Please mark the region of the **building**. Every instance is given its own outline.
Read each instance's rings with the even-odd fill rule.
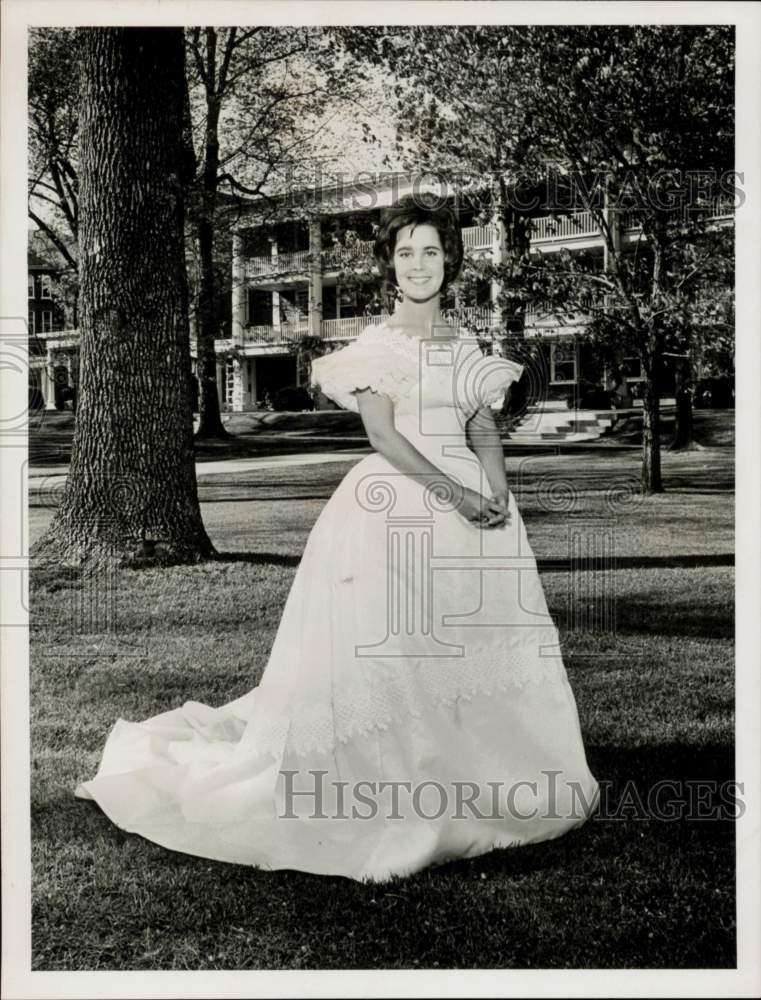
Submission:
[[[368,323],[380,323],[389,315],[384,310],[378,282],[341,282],[360,255],[369,256],[376,228],[393,202],[407,193],[429,190],[440,195],[441,189],[433,179],[427,184],[412,175],[386,175],[374,182],[365,181],[297,194],[235,203],[231,245],[230,312],[220,319],[220,337],[215,342],[219,399],[222,411],[241,412],[265,408],[280,390],[308,386],[310,356],[341,347],[355,338]],[[559,317],[528,307],[522,345],[533,354],[535,367],[543,372],[542,391],[545,403],[585,408],[579,391],[585,386],[606,387],[607,374],[584,338],[590,316]],[[29,272],[32,381],[49,409],[62,405],[62,398],[75,392],[78,379],[78,331],[66,328],[62,310],[51,296],[55,269],[31,257]],[[559,217],[539,214],[532,222],[532,246],[545,253],[584,252],[604,268],[606,249],[591,212],[579,211]],[[467,303],[456,289],[445,306],[468,331],[484,337],[485,349],[501,349],[492,331],[505,329],[497,305],[498,287],[482,284]],[[477,225],[477,210],[458,204],[466,254],[499,262],[505,243],[500,223]],[[630,401],[642,379],[638,358],[624,359],[624,382],[620,399]],[[623,217],[616,233],[622,250],[642,243],[635,216]],[[665,369],[658,382],[662,397],[673,392],[673,374]],[[712,214],[718,220],[732,221],[732,208],[718,201]],[[196,368],[196,343],[191,316],[191,357]]]
[[[341,286],[341,275],[351,262],[344,247],[335,239],[337,230],[353,233],[353,250],[371,251],[374,229],[381,221],[387,208],[407,192],[429,190],[440,193],[437,183],[421,184],[415,177],[394,175],[371,185],[366,183],[324,189],[307,201],[294,201],[292,220],[267,223],[273,201],[250,203],[234,227],[232,269],[232,320],[230,337],[216,341],[217,379],[221,407],[231,412],[258,409],[281,388],[303,385],[309,380],[307,368],[301,363],[299,345],[321,343],[321,350],[331,350],[350,342],[369,323],[381,323],[387,316],[378,300],[377,290]],[[590,319],[589,315],[560,318],[529,306],[523,334],[539,367],[546,373],[546,400],[566,406],[569,398],[578,406],[581,385],[604,387],[608,376],[583,338]],[[604,267],[606,249],[591,212],[578,211],[562,217],[539,216],[533,220],[532,246],[544,252],[584,252]],[[463,304],[456,291],[447,305],[460,324],[489,340],[494,329],[504,328],[497,305],[498,287],[479,287],[475,303]],[[505,243],[500,223],[476,225],[476,211],[458,206],[466,255],[486,256],[499,263]],[[638,358],[624,358],[622,398],[631,397],[642,377]],[[623,250],[642,242],[635,216],[623,217],[617,237]],[[667,396],[673,389],[673,375],[664,369],[658,388]],[[731,220],[731,209],[717,203],[715,217]]]
[[[31,408],[61,409],[74,398],[78,379],[78,332],[68,327],[66,310],[59,294],[59,281],[63,268],[37,249],[38,233],[31,233],[28,255],[28,321],[29,343],[29,399]]]

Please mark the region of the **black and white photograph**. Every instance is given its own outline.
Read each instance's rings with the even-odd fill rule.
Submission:
[[[756,996],[761,992],[759,848],[761,385],[758,50],[761,4],[422,2],[55,2],[8,0],[2,9],[0,448],[2,483],[3,997],[492,996]]]

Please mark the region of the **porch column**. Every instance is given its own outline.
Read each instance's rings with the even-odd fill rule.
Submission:
[[[216,379],[218,398],[220,410],[224,410],[225,400],[226,365],[224,359],[221,360],[217,357],[216,366]]]
[[[244,378],[243,365],[240,360],[234,358],[232,364],[232,376],[233,380],[232,397],[232,412],[242,412],[244,400],[244,389],[243,380]]]
[[[318,218],[310,221],[309,226],[309,252],[311,259],[309,275],[308,327],[310,335],[319,337],[321,333],[322,311],[322,276],[321,253],[322,246],[321,227],[321,222]]]
[[[46,410],[55,410],[55,357],[52,350],[48,348],[47,350],[45,362],[41,370],[41,387]]]
[[[493,234],[491,252],[491,258],[494,265],[499,266],[504,262],[504,230],[502,220],[496,211],[492,220]],[[491,282],[490,292],[491,326],[499,328],[502,320],[501,311],[498,301],[501,290],[501,283],[496,279]]]
[[[272,298],[272,326],[276,331],[280,332],[281,324],[281,310],[280,293],[276,291],[271,292]]]
[[[189,335],[191,350],[193,353],[197,348],[197,319],[194,299],[192,297],[189,303]]]
[[[247,359],[250,382],[250,408],[255,409],[258,396],[257,391],[257,382],[256,359],[254,358]]]
[[[241,233],[235,233],[233,237],[232,258],[232,343],[239,346],[243,344],[244,336],[244,329],[247,317],[247,289],[245,275],[245,261],[243,255],[243,239]]]

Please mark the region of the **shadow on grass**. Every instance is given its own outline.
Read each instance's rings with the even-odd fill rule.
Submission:
[[[258,502],[269,503],[283,501],[297,501],[320,500],[325,501],[330,499],[333,491],[317,494],[295,494],[289,495],[280,493],[266,496],[252,494],[246,495],[242,493],[231,495],[210,496],[209,494],[215,490],[213,486],[206,489],[199,489],[199,499],[201,504],[218,504],[225,503]]]
[[[218,552],[213,561],[228,563],[245,563],[253,565],[274,565],[296,567],[300,564],[302,556],[277,553],[257,552],[247,552]]]
[[[651,601],[628,597],[615,603],[615,632],[642,635],[645,630],[652,634],[691,637],[707,639],[732,639],[735,633],[733,604],[729,601],[725,608],[711,608],[687,601],[667,603],[656,605]]]
[[[688,568],[696,568],[712,566],[735,566],[735,557],[733,553],[654,556],[618,556],[612,560],[601,558],[594,563],[584,567],[584,571],[622,569]],[[550,572],[571,570],[573,564],[569,559],[551,558],[537,559],[537,564],[540,571]]]

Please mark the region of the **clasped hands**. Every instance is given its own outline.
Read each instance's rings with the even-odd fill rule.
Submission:
[[[476,491],[461,486],[461,498],[457,506],[458,512],[469,521],[483,528],[490,528],[503,527],[510,523],[510,514],[508,510],[508,490],[494,491],[488,499]]]

